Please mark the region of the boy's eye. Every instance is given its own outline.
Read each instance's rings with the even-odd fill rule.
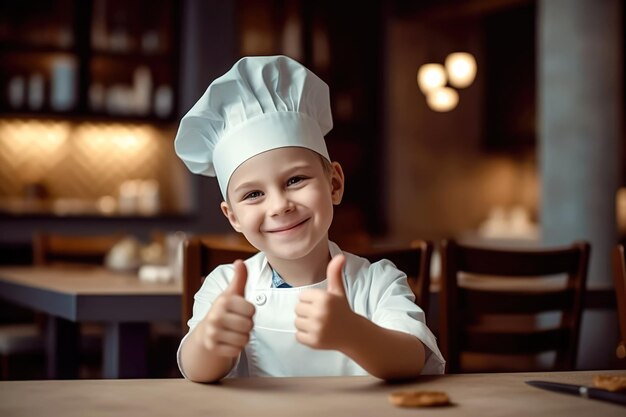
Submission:
[[[253,191],[244,195],[243,200],[255,199],[260,197],[263,194],[259,191]]]
[[[298,183],[304,180],[304,177],[300,176],[296,176],[291,178],[287,181],[287,186],[290,186]]]

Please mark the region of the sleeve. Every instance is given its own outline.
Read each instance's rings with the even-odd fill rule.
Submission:
[[[415,298],[408,284],[406,276],[403,272],[397,269],[393,263],[387,260],[382,260],[371,265],[368,272],[371,281],[370,292],[370,306],[372,313],[372,321],[382,327],[414,335],[424,344],[426,353],[422,374],[443,374],[445,369],[445,361],[437,345],[435,337],[426,324],[424,311],[414,302]]]
[[[177,363],[180,371],[183,377],[187,378],[183,370],[181,359],[181,349],[186,339],[196,326],[206,315],[217,297],[228,287],[233,268],[232,265],[221,265],[209,274],[205,279],[201,287],[194,296],[193,312],[190,320],[188,321],[189,331],[182,339],[177,350]],[[235,365],[234,369],[238,368]]]
[[[233,274],[233,269],[232,265],[221,265],[213,271],[205,278],[201,287],[194,296],[194,301],[192,315],[191,319],[187,323],[191,332],[201,320],[205,317],[215,300],[228,286]]]

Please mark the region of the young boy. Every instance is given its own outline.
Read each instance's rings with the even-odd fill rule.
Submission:
[[[344,189],[344,174],[339,163],[330,161],[323,136],[332,128],[328,86],[314,74],[297,62],[284,56],[242,58],[227,73],[213,82],[202,97],[182,120],[175,142],[176,153],[194,173],[216,176],[224,199],[220,207],[232,226],[261,252],[248,259],[219,267],[210,273],[196,295],[189,333],[182,339],[178,354],[179,367],[186,378],[200,382],[214,382],[226,376],[299,376],[372,375],[384,379],[413,377],[423,373],[443,373],[445,363],[434,337],[425,324],[423,311],[416,305],[405,275],[387,260],[371,264],[364,259],[342,251],[327,238],[333,215],[333,206],[340,203]]]

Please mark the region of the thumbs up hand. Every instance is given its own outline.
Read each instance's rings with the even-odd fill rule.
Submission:
[[[214,302],[201,324],[203,346],[209,351],[219,356],[230,358],[237,358],[240,353],[248,342],[253,325],[252,318],[255,312],[255,306],[243,298],[247,277],[247,270],[245,265],[240,259],[234,262],[234,274],[233,279],[228,287]]]
[[[311,289],[302,292],[295,311],[296,315],[295,326],[297,330],[296,339],[301,343],[315,349],[328,349],[341,350],[348,343],[347,336],[352,322],[356,315],[351,309],[346,296],[343,281],[342,271],[345,264],[345,259],[344,255],[338,255],[331,260],[327,268],[327,290]]]
[[[327,270],[327,292],[335,295],[340,296],[344,299],[346,298],[344,285],[343,284],[343,276],[342,271],[345,264],[345,259],[344,255],[338,255],[333,258],[328,265]]]
[[[236,260],[233,264],[234,270],[234,274],[233,279],[230,284],[225,291],[225,293],[235,295],[239,295],[240,297],[244,297],[245,286],[247,282],[247,269],[244,263],[240,260]]]

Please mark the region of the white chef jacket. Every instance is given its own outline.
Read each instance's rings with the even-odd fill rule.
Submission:
[[[295,311],[300,291],[311,288],[326,289],[327,280],[312,285],[292,288],[272,288],[272,270],[264,254],[260,252],[245,261],[248,272],[248,278],[245,290],[245,298],[255,306],[254,325],[249,342],[229,376],[333,376],[366,375],[366,371],[344,354],[337,351],[312,349],[298,342],[295,337]],[[329,248],[332,258],[342,252],[346,258],[343,275],[346,296],[352,310],[382,327],[414,335],[424,344],[426,355],[422,374],[443,374],[445,362],[437,346],[435,337],[425,324],[424,311],[414,303],[414,296],[407,282],[406,275],[386,259],[372,264],[366,259],[343,251],[333,242],[329,242]],[[228,287],[233,275],[233,264],[226,264],[218,267],[208,275],[194,298],[193,315],[188,324],[191,332],[206,315],[215,299]],[[182,374],[180,350],[187,336],[184,337],[179,347],[177,359]]]

